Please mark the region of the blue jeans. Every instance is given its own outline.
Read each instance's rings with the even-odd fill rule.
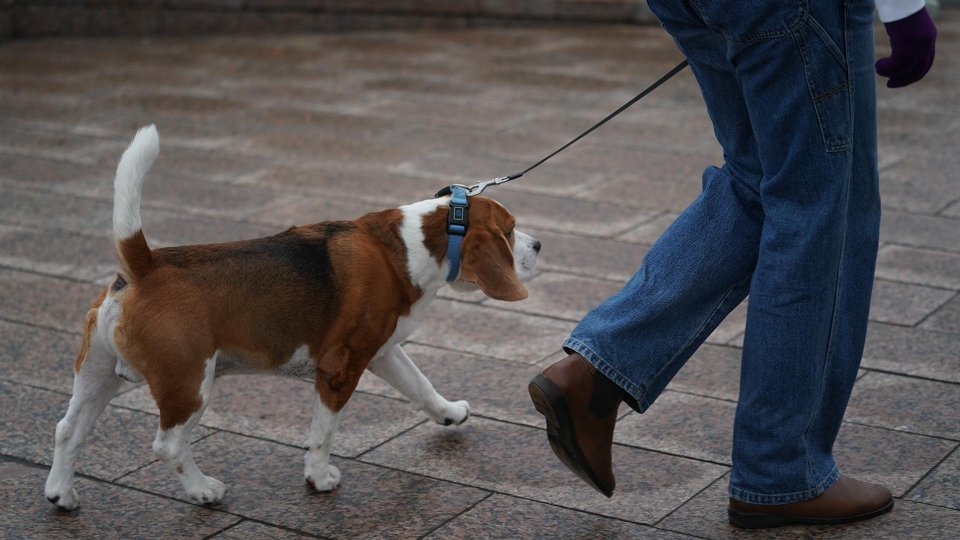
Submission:
[[[730,496],[756,504],[784,504],[816,497],[840,477],[831,451],[857,374],[864,344],[878,243],[880,211],[877,162],[876,92],[874,75],[873,2],[869,0],[780,1],[770,0],[649,0],[649,5],[691,63],[724,154],[725,165],[704,170],[702,193],[659,238],[625,288],[586,315],[563,348],[579,353],[629,394],[627,402],[641,414],[651,405],[682,366],[731,310],[750,294],[742,360],[740,394],[734,429]]]

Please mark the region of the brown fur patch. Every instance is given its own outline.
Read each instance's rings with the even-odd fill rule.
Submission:
[[[503,207],[491,199],[481,196],[470,197],[470,220],[461,247],[461,278],[474,283],[488,296],[497,300],[515,301],[527,298],[528,292],[515,273],[513,255],[515,218]],[[426,246],[441,265],[445,257],[448,238],[446,230],[448,207],[443,205],[434,212],[424,216],[422,228]]]
[[[152,269],[153,265],[151,251],[147,243],[144,235],[142,229],[136,232],[133,236],[119,241],[117,248],[120,265],[121,270],[126,273],[127,277],[134,280],[147,273]]]
[[[421,228],[424,236],[424,242],[428,251],[435,259],[438,265],[442,264],[446,255],[448,237],[446,231],[448,210],[448,206],[442,206],[435,211],[423,216]]]
[[[81,348],[75,361],[74,368],[75,373],[79,373],[83,362],[89,352],[92,336],[96,329],[98,311],[107,295],[106,287],[95,300],[92,304],[85,318],[84,331],[81,343]]]
[[[204,376],[205,362],[219,350],[242,357],[251,367],[273,371],[288,361],[299,346],[306,345],[318,368],[316,387],[323,402],[334,411],[340,410],[351,395],[368,363],[394,332],[398,320],[423,294],[410,283],[406,268],[406,248],[399,233],[403,213],[395,209],[366,215],[353,222],[328,222],[293,228],[271,237],[221,244],[155,249],[150,256],[151,269],[123,291],[121,316],[113,336],[123,359],[145,379],[161,411],[161,430],[183,423],[201,407],[199,388]]]

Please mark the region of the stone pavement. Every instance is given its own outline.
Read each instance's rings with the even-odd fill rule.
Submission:
[[[559,345],[581,315],[626,282],[655,238],[698,193],[701,169],[721,159],[697,87],[686,71],[635,108],[536,172],[492,192],[544,245],[540,274],[529,284],[530,299],[514,305],[451,293],[436,301],[406,349],[444,396],[471,401],[475,416],[458,429],[434,426],[375,378],[365,379],[346,411],[334,451],[344,482],[334,494],[311,493],[300,476],[312,385],[260,376],[223,378],[195,439],[194,453],[201,468],[229,485],[224,503],[207,508],[190,504],[149,450],[158,421],[147,389],[127,384],[100,420],[79,459],[81,511],[61,514],[42,497],[56,423],[65,411],[84,313],[116,268],[110,238],[113,168],[137,127],[155,121],[164,148],[144,187],[143,225],[152,246],[232,240],[272,234],[291,224],[343,218],[430,197],[440,186],[516,172],[598,120],[681,59],[670,39],[657,27],[553,27],[228,38],[15,41],[0,49],[0,536],[46,538],[65,536],[223,538],[296,537],[569,538],[960,538],[960,174],[960,11],[943,11],[937,65],[924,81],[903,91],[880,90],[881,172],[885,210],[874,303],[862,372],[838,440],[837,458],[845,473],[889,486],[899,499],[894,514],[849,528],[798,527],[755,533],[737,531],[725,523],[727,477],[745,307],[737,309],[685,367],[654,408],[644,416],[624,411],[614,450],[619,491],[610,501],[584,486],[554,458],[524,388],[530,377],[559,356]]]

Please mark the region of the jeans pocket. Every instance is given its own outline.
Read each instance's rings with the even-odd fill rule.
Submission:
[[[808,87],[815,107],[825,146],[828,152],[840,152],[850,149],[852,142],[852,127],[849,80],[849,72],[845,56],[828,34],[813,17],[808,17],[803,26],[793,35],[799,47],[803,59]]]
[[[734,43],[745,43],[754,40],[784,36],[796,31],[806,20],[808,13],[807,0],[690,0],[692,4],[707,25],[724,35],[726,39]]]

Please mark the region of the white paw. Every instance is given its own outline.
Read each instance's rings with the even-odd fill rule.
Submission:
[[[454,425],[460,425],[469,418],[471,410],[468,402],[463,400],[454,402],[446,401],[441,407],[427,413],[433,420],[439,424],[447,426]]]
[[[323,492],[328,492],[333,490],[339,486],[341,475],[340,471],[334,465],[328,465],[325,471],[319,474],[308,471],[305,471],[305,481],[318,491]]]
[[[203,476],[203,481],[197,485],[186,489],[187,495],[192,499],[202,504],[218,503],[224,496],[226,492],[226,485],[214,478],[207,476]]]
[[[46,490],[45,495],[47,499],[58,507],[67,510],[71,511],[78,508],[80,499],[78,493],[74,488],[70,488],[69,491]]]

